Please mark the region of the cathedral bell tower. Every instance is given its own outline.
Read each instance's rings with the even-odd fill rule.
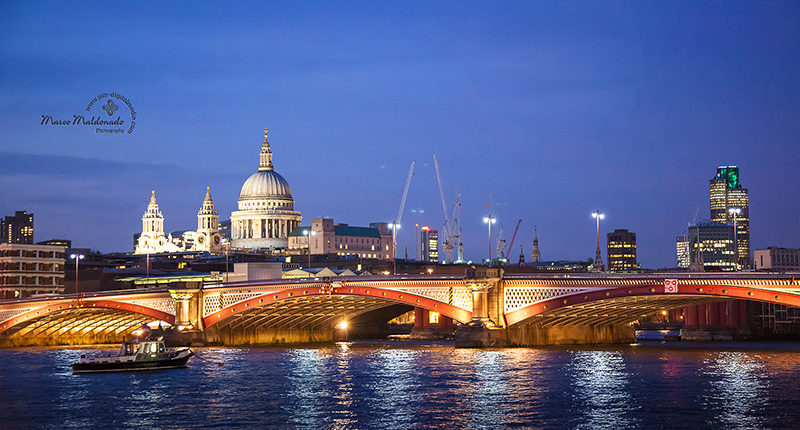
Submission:
[[[207,187],[207,192],[201,208],[198,212],[197,218],[198,222],[197,235],[194,245],[194,251],[201,251],[218,252],[221,246],[221,236],[219,232],[219,228],[218,213],[214,206],[214,203],[210,193],[210,187]]]
[[[142,232],[139,237],[134,250],[134,254],[144,254],[166,252],[177,252],[181,250],[168,240],[170,239],[164,235],[164,217],[158,206],[155,195],[155,191],[153,189],[148,206],[142,217]]]

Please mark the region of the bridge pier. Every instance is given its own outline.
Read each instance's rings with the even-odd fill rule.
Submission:
[[[240,346],[245,345],[290,344],[327,342],[336,341],[334,327],[300,328],[287,328],[279,329],[266,327],[254,329],[238,328],[233,329],[229,326],[218,327],[214,326],[206,328],[204,335],[205,343],[212,345]]]
[[[167,329],[164,334],[166,342],[172,345],[188,345],[205,343],[204,329],[202,321],[202,291],[198,286],[193,283],[185,288],[169,290],[169,294],[175,300],[175,322],[173,328]]]
[[[595,326],[584,325],[543,327],[538,324],[531,323],[512,326],[507,329],[508,346],[535,346],[581,344],[598,344],[631,343],[635,342],[634,328],[628,324]]]
[[[469,324],[458,326],[455,331],[455,346],[469,348],[492,347],[502,347],[508,344],[507,334],[504,313],[504,295],[502,279],[502,269],[483,267],[467,269],[466,282],[472,294],[472,319]]]

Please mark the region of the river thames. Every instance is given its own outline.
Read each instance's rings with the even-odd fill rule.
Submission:
[[[650,428],[798,428],[800,424],[800,343],[691,344],[493,349],[455,349],[450,343],[360,342],[301,347],[267,348],[196,348],[197,355],[185,369],[110,374],[72,375],[69,365],[83,354],[111,351],[110,347],[0,349],[0,427],[5,429],[28,428],[295,428],[581,428],[589,429]]]

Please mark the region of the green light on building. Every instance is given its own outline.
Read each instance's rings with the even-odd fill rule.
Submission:
[[[739,168],[736,166],[720,166],[717,170],[717,178],[726,180],[727,185],[729,189],[734,189],[740,187],[739,178]]]

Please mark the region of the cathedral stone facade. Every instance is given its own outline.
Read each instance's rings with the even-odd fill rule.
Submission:
[[[257,250],[270,250],[288,248],[288,234],[300,225],[301,213],[294,210],[294,201],[287,181],[274,170],[271,150],[265,129],[258,170],[243,183],[238,201],[238,210],[232,212],[230,225],[231,239],[230,248]],[[134,249],[134,254],[142,254],[189,251],[204,251],[215,253],[222,251],[222,237],[220,233],[219,217],[208,187],[206,195],[197,217],[197,231],[182,231],[182,237],[173,237],[164,234],[164,217],[159,208],[153,191],[149,204],[142,218],[142,232],[136,242]]]
[[[238,202],[238,210],[231,213],[231,235],[233,248],[254,249],[275,249],[288,247],[288,237],[290,232],[300,225],[301,217],[300,212],[294,210],[294,203],[289,185],[285,179],[274,170],[269,142],[266,129],[260,155],[260,161],[258,171],[251,175],[243,184]]]
[[[134,254],[146,254],[191,251],[207,251],[213,253],[220,251],[221,247],[221,236],[219,232],[218,214],[215,208],[210,192],[210,188],[207,187],[207,192],[201,208],[198,214],[198,228],[194,235],[194,241],[188,246],[179,246],[171,235],[167,236],[164,232],[164,217],[158,206],[155,195],[155,191],[152,192],[150,201],[146,210],[142,217],[142,232],[139,236],[134,249]]]
[[[142,217],[142,232],[137,241],[134,251],[135,254],[147,254],[152,253],[175,252],[183,251],[184,250],[172,243],[171,237],[167,237],[164,233],[164,217],[158,206],[155,195],[154,189],[151,195],[150,201],[145,212]]]
[[[213,253],[220,251],[221,247],[221,235],[219,231],[219,217],[210,193],[210,187],[207,187],[207,192],[202,207],[198,213],[198,224],[193,249],[195,251],[207,251]]]

